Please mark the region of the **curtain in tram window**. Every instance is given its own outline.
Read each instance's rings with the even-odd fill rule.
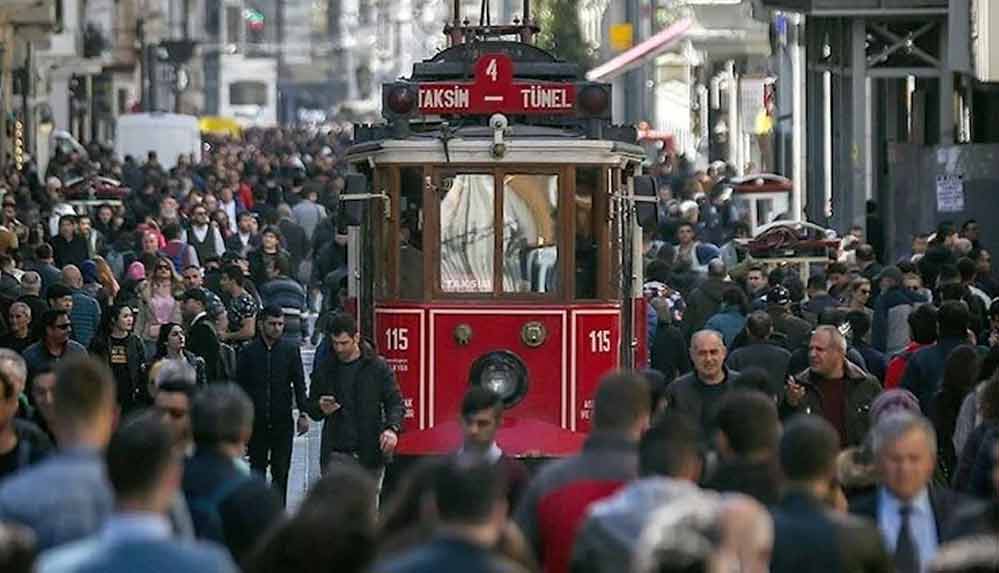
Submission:
[[[441,246],[440,269],[442,292],[464,293],[493,292],[494,216],[495,211],[494,180],[492,175],[474,175],[467,174],[455,176],[450,188],[443,197],[440,204]]]

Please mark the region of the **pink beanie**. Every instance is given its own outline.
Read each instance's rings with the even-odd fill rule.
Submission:
[[[126,273],[126,278],[138,281],[146,278],[146,274],[144,264],[140,261],[133,261],[129,266]]]

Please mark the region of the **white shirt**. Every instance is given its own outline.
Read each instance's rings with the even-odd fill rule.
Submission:
[[[483,457],[492,464],[497,463],[503,455],[502,451],[494,441],[488,450],[484,452]],[[461,455],[465,453],[463,445],[458,451],[458,455]]]
[[[235,200],[226,203],[220,202],[220,207],[226,212],[229,222],[230,232],[237,232],[236,204]]]

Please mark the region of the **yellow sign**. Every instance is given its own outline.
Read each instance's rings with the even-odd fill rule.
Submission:
[[[629,23],[613,24],[609,31],[609,40],[610,46],[613,51],[623,51],[633,47],[633,26]]]

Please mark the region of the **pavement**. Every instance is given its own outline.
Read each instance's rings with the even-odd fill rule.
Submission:
[[[295,511],[304,497],[308,487],[320,477],[320,465],[319,461],[322,426],[321,422],[312,421],[308,433],[294,438],[287,496],[287,510],[291,512]],[[302,357],[307,386],[309,383],[309,374],[312,370],[315,353],[315,349],[305,341],[302,347]]]

